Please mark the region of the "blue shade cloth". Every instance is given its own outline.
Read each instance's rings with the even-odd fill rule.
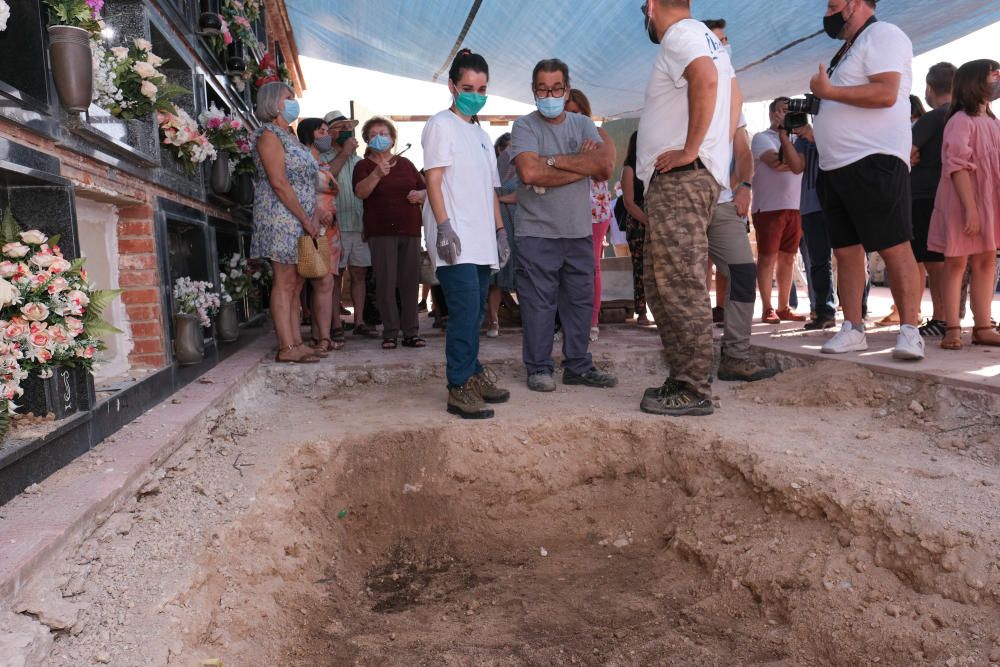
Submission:
[[[446,82],[448,67],[459,45],[485,55],[491,69],[490,93],[531,103],[530,74],[537,60],[558,56],[570,65],[572,84],[588,93],[595,114],[610,117],[636,116],[643,106],[644,90],[656,49],[645,34],[639,0],[389,0],[286,0],[301,55],[420,80]],[[827,0],[693,0],[692,8],[695,18],[725,18],[744,95],[749,102],[805,92],[811,76],[836,53],[839,44],[820,33]],[[877,16],[900,26],[912,39],[917,56],[1000,20],[1000,0],[881,0]],[[991,57],[989,44],[981,57]]]

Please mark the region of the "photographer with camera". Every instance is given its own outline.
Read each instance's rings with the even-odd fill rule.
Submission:
[[[783,321],[806,321],[805,317],[793,313],[789,304],[795,258],[798,253],[802,237],[802,221],[799,209],[804,161],[796,149],[785,123],[789,98],[779,97],[769,105],[771,128],[754,136],[751,147],[755,163],[753,182],[754,199],[753,219],[758,245],[757,282],[763,306],[762,323],[777,324]],[[771,305],[772,285],[777,269],[778,305],[777,312]]]
[[[912,42],[899,27],[875,19],[876,0],[829,0],[823,23],[827,36],[845,42],[827,69],[823,64],[809,85],[820,104],[814,126],[820,169],[818,190],[838,264],[838,286],[845,317],[843,329],[823,346],[823,353],[838,354],[868,349],[861,309],[866,277],[865,251],[879,252],[887,266],[892,294],[902,322],[893,355],[895,359],[918,360],[925,358],[923,341],[917,328],[920,296],[917,292],[917,267],[910,242],[913,238],[909,162],[912,143],[909,94],[912,81]]]

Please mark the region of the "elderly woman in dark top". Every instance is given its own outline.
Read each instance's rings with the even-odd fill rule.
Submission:
[[[274,273],[274,284],[271,291],[270,308],[279,346],[276,361],[284,363],[316,363],[324,353],[302,345],[298,299],[303,283],[297,272],[297,239],[304,234],[316,237],[320,233],[322,213],[316,210],[316,187],[319,168],[309,149],[302,145],[290,131],[290,124],[298,118],[299,108],[292,89],[283,82],[266,83],[258,92],[255,114],[262,124],[255,134],[253,157],[256,166],[254,212],[254,233],[251,246],[251,257],[270,259]]]
[[[426,342],[419,337],[418,288],[420,279],[422,219],[421,208],[426,195],[426,186],[423,177],[410,161],[391,152],[397,137],[394,125],[387,119],[376,117],[367,121],[362,129],[362,139],[370,146],[366,158],[355,165],[353,176],[354,192],[364,203],[363,221],[364,239],[369,244],[375,276],[377,305],[383,324],[382,349],[396,349],[398,335],[401,330],[403,347],[426,347]],[[396,297],[397,289],[400,297],[399,306]]]

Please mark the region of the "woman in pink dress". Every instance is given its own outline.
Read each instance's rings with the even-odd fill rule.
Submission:
[[[937,192],[935,208],[929,231],[928,249],[945,254],[944,296],[947,331],[941,347],[951,350],[961,350],[960,301],[962,281],[967,264],[971,265],[971,302],[975,320],[972,341],[974,345],[1000,346],[1000,336],[991,323],[991,304],[995,290],[996,253],[1000,243],[1000,124],[988,106],[1000,84],[1000,64],[990,60],[979,60],[964,64],[957,72],[954,83],[953,101],[944,135],[942,178]]]
[[[612,201],[607,181],[595,181],[591,178],[592,229],[595,263],[594,294],[594,302],[590,340],[595,343],[599,337],[599,316],[601,308],[602,290],[601,260],[603,256],[604,244],[613,218]],[[591,118],[592,110],[589,100],[580,89],[572,89],[565,108],[567,112],[578,113]],[[613,141],[603,128],[597,128],[603,142],[613,145]]]

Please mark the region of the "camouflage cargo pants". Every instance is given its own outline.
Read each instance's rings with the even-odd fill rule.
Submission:
[[[709,249],[707,233],[722,189],[708,170],[696,170],[655,175],[648,189],[645,202],[648,221],[646,232],[643,273],[647,301],[655,319],[672,379],[683,383],[692,391],[702,397],[711,398],[710,378],[714,359],[710,297],[706,287],[706,265]]]

